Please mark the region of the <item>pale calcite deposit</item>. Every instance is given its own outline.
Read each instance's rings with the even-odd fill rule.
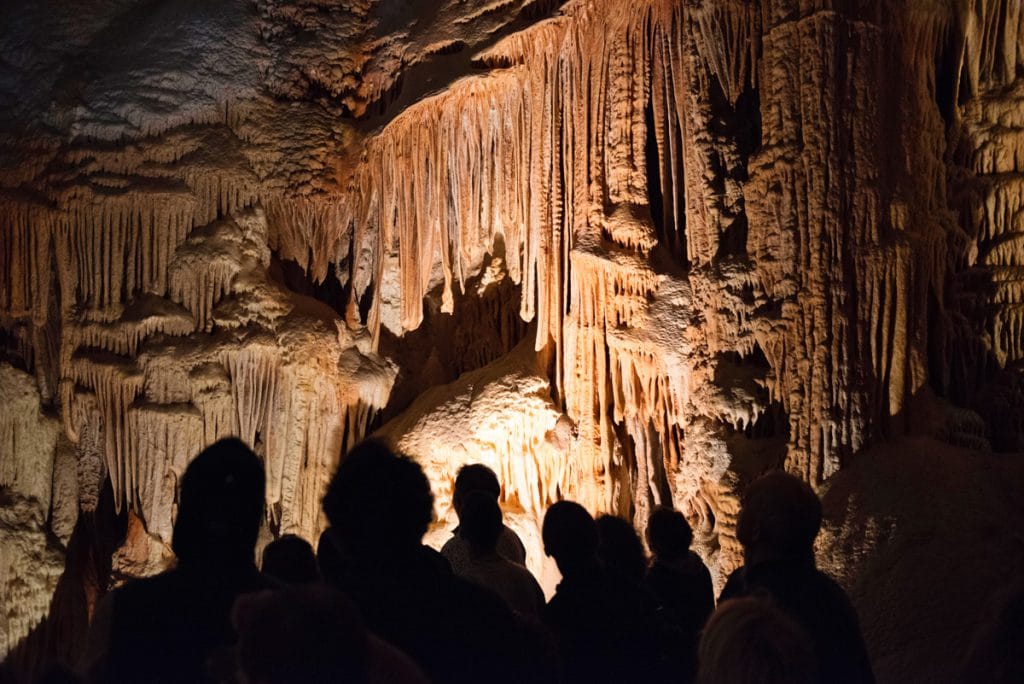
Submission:
[[[0,413],[0,597],[0,652],[5,654],[14,648],[48,610],[51,597],[64,566],[62,552],[46,536],[51,523],[57,532],[68,534],[78,510],[77,496],[69,499],[65,487],[67,465],[57,447],[59,421],[41,413],[39,393],[31,376],[0,361],[0,385],[3,389],[3,409]]]
[[[401,451],[415,456],[430,477],[437,500],[435,507],[436,521],[426,541],[440,548],[459,522],[451,505],[452,484],[460,466],[482,462],[496,472],[502,484],[501,501],[508,525],[518,533],[527,548],[527,564],[537,577],[551,576],[550,568],[545,567],[540,534],[543,513],[550,504],[562,498],[576,497],[579,478],[569,457],[569,448],[575,436],[574,423],[552,402],[550,382],[527,345],[522,343],[514,352],[478,370],[465,373],[451,384],[433,387],[419,396],[401,416],[387,423],[374,436],[390,442]]]
[[[541,571],[538,525],[548,504],[565,496],[643,524],[653,506],[670,503],[686,513],[717,583],[742,560],[733,528],[743,485],[768,468],[785,467],[819,488],[869,446],[921,430],[978,450],[1024,447],[1024,386],[1016,371],[1024,353],[1024,14],[1017,0],[635,0],[598,0],[405,3],[319,0],[67,3],[14,0],[0,28],[0,337],[2,345],[0,491],[43,515],[24,532],[71,540],[78,511],[94,514],[106,480],[129,533],[113,564],[120,577],[153,572],[166,562],[179,476],[198,450],[223,435],[239,434],[263,457],[268,473],[266,538],[289,531],[314,539],[322,524],[318,501],[341,452],[375,429],[425,465],[438,498],[435,543],[451,525],[450,487],[459,464],[483,460],[500,474],[508,518],[529,544],[531,568]],[[45,581],[7,636],[7,648],[46,612]]]

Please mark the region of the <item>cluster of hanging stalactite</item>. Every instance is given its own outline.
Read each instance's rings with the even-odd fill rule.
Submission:
[[[26,236],[52,229],[61,242],[74,233],[82,248],[44,256],[47,262],[65,261],[58,270],[64,315],[59,326],[59,405],[68,437],[76,440],[84,424],[100,424],[107,468],[118,506],[126,505],[144,520],[149,533],[169,544],[177,481],[194,454],[220,437],[238,434],[259,448],[268,468],[268,505],[274,529],[299,531],[312,538],[320,527],[319,498],[342,447],[363,437],[373,409],[383,407],[394,371],[374,359],[368,345],[315,302],[305,303],[267,279],[266,227],[261,213],[234,208],[234,218],[195,227],[210,216],[161,216],[159,206],[146,206],[143,197],[134,202],[120,201],[97,216],[51,211],[52,224],[36,222]],[[8,288],[9,315],[16,318],[15,304],[45,291],[48,280],[39,273],[26,281],[32,289]],[[76,285],[77,268],[91,275],[89,283]],[[37,316],[45,322],[49,312],[42,310]]]
[[[474,55],[476,71],[409,105],[339,155],[334,191],[290,193],[260,167],[251,104],[187,123],[141,125],[133,141],[68,141],[41,187],[13,186],[0,196],[0,316],[40,377],[59,379],[51,396],[73,441],[87,425],[99,425],[116,501],[140,515],[150,535],[169,540],[176,481],[194,452],[222,435],[236,434],[255,445],[267,465],[271,529],[316,534],[320,494],[340,451],[365,435],[373,413],[386,405],[396,372],[378,353],[383,327],[398,336],[424,323],[424,299],[438,294],[441,312],[452,312],[502,244],[499,271],[518,287],[519,318],[532,324],[538,369],[522,393],[548,392],[527,417],[513,413],[515,386],[496,391],[489,435],[473,434],[481,453],[447,458],[419,437],[402,443],[431,466],[440,493],[461,461],[478,457],[502,472],[507,500],[538,519],[549,502],[566,496],[643,521],[653,505],[671,502],[689,515],[719,578],[740,560],[733,529],[739,488],[750,475],[780,464],[818,485],[871,440],[907,429],[929,380],[941,388],[980,382],[987,364],[1006,365],[1024,357],[1024,291],[1020,242],[1024,157],[1024,15],[1014,1],[876,3],[834,9],[831,3],[737,0],[607,2],[582,0]],[[314,283],[338,277],[343,299],[328,307],[289,292],[270,276],[272,256],[298,265]],[[395,439],[427,428],[419,415],[384,430]],[[499,303],[487,317],[513,329]],[[472,350],[475,366],[494,358],[488,350]]]

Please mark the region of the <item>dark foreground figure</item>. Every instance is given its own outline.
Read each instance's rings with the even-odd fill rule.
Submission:
[[[233,617],[239,633],[237,656],[239,669],[247,684],[289,684],[295,682],[310,684],[429,684],[427,679],[407,656],[366,629],[352,603],[338,591],[321,583],[303,583],[280,590],[262,592],[241,597],[236,604]]]
[[[412,657],[433,682],[514,682],[543,681],[546,672],[541,640],[525,627],[495,593],[456,576],[443,556],[420,543],[432,518],[433,499],[428,480],[416,462],[392,452],[380,442],[368,441],[355,448],[341,463],[325,497],[324,510],[331,524],[330,540],[337,548],[320,556],[331,558],[332,575],[326,578],[353,600],[368,627]]]
[[[821,527],[822,511],[820,500],[805,482],[783,472],[772,472],[755,481],[745,493],[737,525],[737,536],[744,548],[745,565],[731,574],[720,596],[720,603],[731,598],[758,596],[770,598],[810,636],[818,669],[817,681],[833,683],[862,683],[875,681],[855,612],[843,589],[833,580],[815,567],[813,543]]]
[[[653,557],[644,579],[644,584],[659,605],[663,618],[674,626],[678,634],[678,640],[672,652],[679,670],[689,681],[695,676],[697,661],[697,646],[703,626],[715,608],[713,584],[709,570],[699,556],[690,549],[693,538],[692,529],[681,512],[665,508],[656,508],[648,519],[647,538]]]
[[[817,668],[811,639],[799,625],[769,599],[742,598],[725,601],[704,627],[699,650],[700,671],[696,680],[701,684],[813,684],[816,680]]]
[[[309,542],[293,534],[287,534],[268,544],[263,552],[261,569],[264,574],[284,585],[294,586],[318,582],[321,578],[316,556]]]
[[[542,534],[545,552],[555,560],[562,575],[555,594],[545,609],[544,620],[555,635],[561,657],[563,681],[570,683],[627,682],[659,682],[669,680],[669,670],[664,654],[665,635],[663,625],[637,589],[626,582],[614,572],[609,572],[598,557],[599,537],[597,525],[588,512],[576,502],[562,501],[551,506],[544,519]]]
[[[231,611],[237,597],[269,586],[254,564],[254,550],[264,506],[264,472],[259,459],[238,439],[225,439],[210,446],[194,459],[183,476],[172,545],[179,561],[176,568],[153,577],[130,582],[106,597],[98,608],[91,627],[89,679],[98,682],[202,682],[227,681],[235,670],[233,647],[236,637],[231,622]]]
[[[530,618],[539,618],[545,603],[543,592],[535,578],[525,567],[502,556],[497,548],[503,531],[502,514],[497,502],[487,493],[478,491],[469,493],[461,507],[460,520],[460,537],[467,543],[467,554],[459,566],[453,565],[453,571],[461,577],[474,582],[496,593],[518,615]]]
[[[462,526],[464,522],[464,504],[472,494],[489,496],[497,505],[501,492],[501,485],[494,471],[482,464],[467,464],[460,468],[455,479],[452,496],[452,504],[461,524],[452,531],[452,536],[441,549],[441,553],[449,562],[456,573],[462,575],[471,561],[471,549],[468,541],[462,533]],[[498,554],[507,560],[522,566],[526,564],[525,549],[517,534],[510,528],[502,524],[496,547]]]
[[[307,542],[288,535],[265,549],[263,575],[255,568],[254,551],[263,515],[265,487],[262,463],[240,440],[227,439],[213,445],[194,458],[182,479],[173,542],[178,567],[152,578],[134,581],[107,596],[97,609],[90,632],[88,682],[388,682],[392,684],[459,684],[473,682],[579,684],[720,682],[871,682],[872,675],[853,609],[840,587],[815,568],[812,545],[821,523],[821,503],[805,484],[780,472],[765,476],[749,488],[737,525],[747,564],[730,578],[714,616],[708,568],[689,549],[693,535],[681,513],[659,509],[650,517],[648,536],[655,557],[649,567],[638,534],[628,521],[606,516],[597,522],[580,504],[562,500],[547,510],[542,531],[545,552],[556,561],[563,578],[547,606],[529,571],[499,554],[504,527],[493,481],[460,497],[461,535],[472,582],[458,576],[443,555],[421,544],[432,517],[433,496],[421,466],[375,441],[364,442],[343,457],[322,503],[331,527],[321,538],[316,558]],[[976,651],[983,666],[1002,653],[998,682],[1019,672],[1019,659],[1010,656],[1020,633],[1020,600],[1005,610]],[[75,681],[71,671],[54,669],[48,681]]]

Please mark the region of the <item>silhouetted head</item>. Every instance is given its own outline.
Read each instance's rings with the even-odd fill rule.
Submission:
[[[822,518],[822,506],[817,496],[805,482],[782,471],[773,471],[754,481],[746,490],[737,523],[737,538],[744,547],[748,562],[753,557],[760,559],[778,558],[795,559],[813,559],[813,543],[820,529]]]
[[[545,553],[555,559],[556,563],[563,575],[596,559],[599,542],[596,523],[589,513],[580,504],[570,501],[558,501],[549,508],[544,518],[542,529],[542,535]]]
[[[253,562],[255,546],[264,510],[265,486],[263,466],[252,450],[235,437],[218,441],[205,449],[190,463],[181,480],[177,519],[174,527],[172,546],[181,563]]]
[[[309,542],[293,534],[283,536],[267,545],[263,551],[262,562],[262,572],[286,584],[300,584],[314,582],[320,579],[316,556]]]
[[[501,510],[497,502],[488,492],[474,491],[467,494],[463,502],[460,522],[459,535],[467,542],[474,553],[482,554],[495,551],[503,527]]]
[[[324,511],[340,544],[358,555],[368,550],[399,551],[418,546],[432,519],[433,511],[433,498],[428,480],[418,464],[405,456],[396,454],[380,441],[368,440],[358,445],[343,459],[330,483],[323,501]]]
[[[246,681],[255,684],[275,684],[293,682],[365,682],[368,645],[367,634],[355,608],[340,592],[321,584],[310,584],[272,592],[265,592],[240,598],[235,606],[234,619],[239,636],[238,647],[238,662]]]
[[[809,684],[816,681],[815,662],[812,642],[803,629],[781,610],[765,599],[743,598],[726,601],[720,605],[704,627],[698,649],[698,672],[697,681],[701,684]]]
[[[641,541],[634,527],[628,522],[618,517],[610,515],[602,515],[596,521],[599,537],[598,556],[612,575],[632,586],[637,586],[642,582],[646,567],[646,555]]]
[[[500,496],[501,490],[499,481],[493,470],[482,464],[469,464],[461,467],[456,476],[453,489],[452,504],[461,521],[461,509],[466,496],[472,492],[479,491],[489,494],[496,502]]]
[[[646,533],[648,544],[654,556],[662,560],[670,560],[684,558],[688,555],[693,538],[692,530],[684,515],[680,512],[666,507],[658,507],[650,514]]]
[[[328,527],[321,534],[319,538],[316,553],[317,564],[321,575],[325,580],[334,581],[344,576],[347,571],[348,565],[345,555],[339,546],[339,542],[333,532],[332,528]]]

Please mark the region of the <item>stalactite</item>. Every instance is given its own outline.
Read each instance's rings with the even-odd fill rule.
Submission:
[[[224,436],[238,435],[256,448],[266,464],[268,510],[276,531],[294,531],[312,539],[320,532],[320,500],[345,438],[349,447],[364,436],[373,413],[385,404],[395,372],[388,364],[376,364],[369,355],[369,340],[334,318],[333,311],[282,289],[267,278],[266,225],[259,212],[247,212],[195,230],[171,261],[172,296],[194,304],[185,275],[215,270],[218,264],[229,274],[223,295],[250,298],[246,306],[227,306],[216,316],[217,336],[195,334],[196,320],[177,304],[152,294],[133,297],[117,321],[70,320],[63,334],[61,399],[68,433],[75,437],[96,410],[102,419],[105,457],[116,501],[138,515],[150,535],[169,543],[177,482],[192,457],[208,444]],[[211,304],[195,309],[209,326]]]
[[[312,368],[287,368],[282,370],[280,383],[273,403],[274,418],[283,428],[270,432],[266,441],[266,460],[268,472],[268,504],[279,506],[279,530],[313,537],[322,530],[320,500],[337,463],[346,427],[353,430],[352,438],[359,439],[365,434],[366,424],[356,425],[366,417],[360,415],[360,406],[346,404],[340,394],[341,389],[334,379],[317,376]]]
[[[1020,74],[1024,59],[1024,15],[1019,4],[974,0],[963,4],[958,15],[959,82],[954,90],[954,166],[950,177],[959,181],[955,194],[963,239],[952,246],[957,250],[949,259],[957,269],[959,299],[951,303],[955,314],[961,315],[970,327],[980,324],[988,334],[974,343],[963,342],[957,349],[956,365],[961,369],[955,389],[961,397],[973,395],[968,379],[989,380],[989,366],[1007,367],[1024,357],[1024,317],[1021,313],[1019,280],[1024,273],[1020,256],[1021,223],[1024,187],[1019,178],[1024,168],[1024,116],[1020,115],[1024,92]],[[976,336],[975,332],[964,331],[962,337]]]
[[[721,20],[730,25],[738,22],[745,32],[755,27],[757,11],[742,2],[704,2],[682,5],[661,5],[654,28],[655,54],[662,71],[674,86],[673,91],[657,94],[652,100],[656,117],[661,112],[665,129],[658,147],[662,167],[667,168],[674,179],[672,188],[666,190],[675,211],[680,212],[673,220],[676,241],[685,236],[685,243],[675,245],[674,252],[695,268],[708,267],[717,260],[723,235],[743,214],[743,186],[737,181],[744,173],[745,164],[738,151],[738,141],[721,130],[723,115],[720,92],[728,99],[743,90],[746,80],[728,75],[743,72],[742,64],[749,58],[753,63],[759,42],[722,44],[730,33],[717,30]],[[679,227],[685,224],[685,235],[679,236]]]
[[[758,48],[760,13],[759,3],[749,0],[714,0],[696,4],[691,11],[700,30],[701,43],[707,47],[706,59],[711,71],[721,83],[722,90],[729,102],[735,104],[746,85],[757,86]]]
[[[47,319],[52,269],[51,243],[54,214],[47,206],[6,198],[0,194],[0,315],[9,318],[31,318],[36,325],[43,325]]]
[[[837,470],[843,459],[866,443],[877,406],[904,397],[905,322],[894,319],[907,308],[897,300],[906,284],[908,252],[888,244],[891,237],[880,211],[882,193],[878,181],[877,128],[856,125],[849,139],[833,123],[846,112],[878,111],[876,94],[842,85],[868,79],[879,51],[879,30],[831,13],[810,13],[791,21],[782,21],[767,29],[763,39],[761,92],[766,136],[751,163],[751,179],[745,189],[751,229],[750,239],[758,256],[772,254],[774,259],[758,258],[758,274],[769,297],[782,297],[783,340],[769,346],[769,360],[779,380],[770,386],[791,416],[789,468],[812,482],[819,482]],[[853,68],[859,72],[840,79],[827,74],[847,67],[834,59],[831,46],[857,44],[863,53]],[[878,378],[882,385],[891,380],[900,389],[878,396],[864,391],[864,376]],[[825,176],[807,171],[809,155],[835,172]],[[836,90],[831,98],[818,97],[823,82]],[[894,346],[881,350],[871,341],[880,335]],[[785,300],[796,295],[800,305],[790,306]],[[842,170],[848,159],[853,166]]]
[[[350,204],[336,197],[308,198],[283,197],[272,193],[267,193],[262,200],[271,230],[269,237],[269,245],[284,258],[294,260],[318,282],[322,282],[327,275],[329,264],[338,260],[348,251],[352,220]]]
[[[212,329],[214,307],[231,289],[232,281],[241,269],[242,237],[236,225],[229,221],[218,221],[193,232],[181,247],[177,249],[168,267],[168,294],[171,299],[182,304],[194,315],[197,328],[208,332]]]
[[[237,413],[231,391],[229,371],[220,363],[211,361],[194,366],[187,377],[192,402],[198,407],[203,419],[202,444],[211,444],[220,439],[237,434]]]
[[[248,444],[256,444],[257,433],[264,429],[269,433],[277,427],[268,420],[268,415],[271,409],[278,375],[279,361],[274,350],[246,348],[237,352],[225,354],[224,362],[230,373],[232,393],[234,398],[237,415],[238,436]],[[273,480],[280,475],[272,470],[268,473],[268,480]],[[265,434],[262,441],[266,441],[270,438]]]
[[[491,250],[495,235],[502,234],[507,250],[506,263],[515,283],[522,279],[523,260],[520,251],[524,235],[534,229],[528,208],[530,202],[541,204],[543,197],[532,198],[528,190],[531,116],[524,82],[529,75],[521,67],[509,71],[461,82],[450,91],[409,108],[370,143],[365,164],[357,171],[352,185],[358,191],[358,207],[352,219],[363,225],[362,239],[378,238],[376,272],[369,280],[381,282],[382,254],[397,251],[401,276],[401,318],[404,329],[416,329],[422,320],[422,299],[431,282],[434,264],[442,263],[446,301],[456,281],[462,289],[466,278],[479,268],[484,253]],[[370,282],[357,276],[357,283]]]
[[[91,347],[128,357],[136,357],[142,341],[155,334],[181,336],[194,333],[196,324],[188,314],[169,302],[153,296],[143,296],[134,299],[118,320],[107,322],[86,321],[79,323],[71,321],[65,323],[63,349],[65,354],[72,354],[80,347]]]
[[[0,285],[15,279],[6,302],[0,289],[0,304],[7,307],[32,300],[34,317],[38,324],[46,319],[52,258],[59,276],[62,311],[66,317],[76,310],[86,310],[95,318],[108,321],[120,316],[120,308],[138,293],[167,294],[170,261],[193,227],[208,224],[218,217],[254,204],[262,195],[254,175],[247,171],[239,154],[239,168],[227,170],[209,157],[205,145],[229,149],[238,145],[237,139],[220,126],[179,129],[161,136],[155,134],[121,147],[94,141],[77,142],[61,153],[60,159],[73,179],[51,192],[54,207],[0,203],[0,214],[12,219],[0,219],[0,225],[12,231],[11,248],[35,253],[23,262],[32,270],[0,278]],[[26,220],[34,226],[30,233],[25,233]]]
[[[72,201],[55,230],[56,253],[64,309],[67,314],[77,304],[102,320],[111,320],[119,316],[124,302],[135,293],[147,291],[160,295],[166,294],[168,265],[175,251],[184,241],[197,220],[195,199],[184,193],[161,193],[151,190],[144,194]]]
[[[641,260],[628,252],[613,252],[611,248],[595,245],[586,253],[580,247],[572,253],[572,289],[574,296],[571,307],[576,313],[569,346],[565,348],[565,394],[568,413],[579,423],[582,439],[595,450],[589,458],[586,450],[580,450],[580,462],[575,463],[582,486],[593,474],[607,472],[611,466],[611,446],[613,442],[608,413],[617,422],[640,407],[630,402],[641,397],[628,389],[634,380],[633,372],[619,377],[617,370],[631,371],[650,357],[641,344],[631,349],[609,343],[612,330],[638,325],[646,309],[646,300],[654,293],[657,281]],[[615,510],[606,494],[587,503],[604,510]],[[654,396],[643,399],[657,401]]]
[[[173,514],[176,501],[177,485],[189,462],[203,448],[203,418],[195,407],[189,404],[153,404],[143,403],[132,406],[127,412],[126,437],[126,471],[131,475],[126,480],[126,502],[130,509],[139,512],[142,519],[148,523],[147,531],[169,546],[171,542]]]
[[[629,409],[608,402],[605,327],[628,326],[643,313],[657,284],[644,258],[656,242],[647,204],[645,108],[649,97],[650,45],[680,37],[670,33],[674,14],[658,4],[622,9],[602,17],[587,3],[499,43],[478,58],[499,69],[484,76],[464,79],[444,93],[411,106],[369,143],[364,163],[354,174],[353,187],[360,189],[361,207],[353,213],[363,239],[378,238],[376,269],[384,268],[381,255],[396,251],[400,276],[401,327],[409,329],[420,325],[422,299],[440,264],[447,304],[455,280],[461,285],[499,232],[505,241],[510,278],[523,283],[522,318],[537,319],[537,349],[555,342],[559,394],[565,394],[572,416],[593,416],[594,426],[583,428],[594,448],[606,454],[591,466],[577,462],[580,483],[608,467],[613,436],[608,412],[620,417]],[[610,258],[624,270],[605,277],[606,248],[598,244],[601,235],[622,249]],[[678,135],[680,101],[672,92],[672,103],[657,115],[671,118],[672,135]],[[563,315],[576,310],[573,342],[566,342]],[[572,272],[578,268],[598,279],[592,286]],[[581,300],[569,301],[567,292],[596,290]],[[589,250],[594,254],[594,266],[581,265]],[[380,270],[375,277],[354,280],[363,283],[382,280]],[[606,213],[599,208],[610,200],[616,207]],[[371,311],[371,328],[380,320],[380,313]],[[621,359],[622,368],[631,367],[633,359]],[[576,287],[566,287],[570,272]]]
[[[1024,97],[1024,90],[1019,79],[1014,85],[1004,88],[993,88],[980,93],[960,108],[960,135],[955,157],[964,175],[972,179],[960,188],[960,226],[967,238],[963,251],[963,267],[972,267],[976,274],[985,273],[994,291],[990,296],[995,305],[987,312],[980,312],[991,335],[992,352],[1001,367],[1024,357],[1018,283],[1023,273],[1024,261],[1020,258],[1021,220],[1024,214],[1024,185],[1019,178],[1024,166],[1024,118],[1019,113]],[[993,25],[988,37],[993,40],[1000,34]],[[976,312],[964,311],[973,317]]]
[[[176,478],[196,449],[236,432],[256,447],[267,467],[270,531],[314,535],[320,527],[318,498],[338,455],[363,437],[376,411],[387,404],[396,369],[375,355],[383,325],[397,337],[422,325],[425,307],[464,316],[451,353],[488,389],[465,400],[484,427],[465,440],[502,476],[506,508],[532,525],[555,497],[574,497],[592,508],[643,517],[666,496],[690,517],[718,578],[741,557],[734,534],[737,493],[755,470],[780,463],[818,486],[865,445],[903,430],[931,374],[958,376],[971,392],[988,371],[1024,359],[1024,280],[1019,229],[1024,216],[1023,13],[1013,1],[839,4],[738,0],[579,1],[522,30],[490,32],[484,51],[445,62],[467,71],[436,90],[398,88],[399,76],[462,44],[433,37],[390,73],[306,73],[300,86],[261,71],[276,96],[312,97],[311,82],[330,88],[322,102],[229,99],[156,118],[145,108],[127,113],[121,140],[94,110],[70,117],[69,135],[23,168],[0,170],[0,319],[15,356],[46,366],[46,345],[60,337],[57,390],[40,388],[60,412],[70,439],[101,433],[116,500],[134,511],[148,532],[167,541]],[[291,260],[317,284],[334,272],[348,301],[323,306],[288,292],[267,272]],[[450,452],[451,435],[435,433],[437,445],[409,438],[444,493],[452,469],[477,453]],[[510,370],[528,321],[537,368]],[[754,425],[777,414],[781,432],[762,441]],[[495,320],[499,339],[482,342],[474,326]],[[428,432],[420,421],[392,433]],[[0,423],[3,437],[25,430]]]
[[[993,0],[970,0],[962,4],[960,20],[963,37],[961,88],[969,89],[969,94],[976,94],[989,87],[1011,83],[1018,78],[1019,68],[1024,62],[1024,13],[1019,3]]]
[[[248,347],[225,355],[224,361],[229,372],[238,434],[250,443],[261,445],[267,476],[267,502],[280,532],[295,532],[312,539],[321,529],[320,500],[343,447],[350,448],[365,435],[371,413],[382,406],[390,387],[387,369],[378,375],[364,368],[365,363],[336,375],[323,375],[316,359],[286,360],[281,350]]]
[[[70,380],[95,391],[97,406],[102,417],[106,463],[109,472],[115,499],[115,507],[119,512],[136,485],[137,473],[135,467],[137,460],[130,437],[129,409],[142,390],[146,377],[131,359],[106,352],[96,352],[80,350],[72,357],[66,370]]]

